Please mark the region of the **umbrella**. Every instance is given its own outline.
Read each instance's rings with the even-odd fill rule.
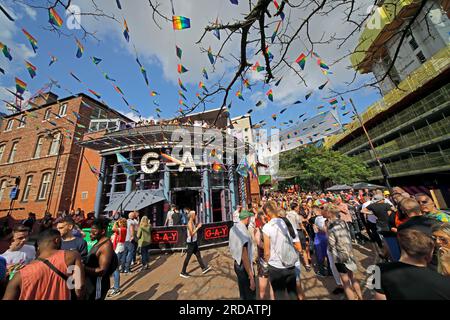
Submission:
[[[369,183],[364,182],[361,182],[353,184],[352,188],[356,190],[367,189],[371,190],[378,189],[386,189],[386,187],[385,186],[377,185]]]
[[[353,188],[349,186],[344,184],[345,185],[335,185],[331,187],[326,189],[326,191],[337,191],[350,190]]]

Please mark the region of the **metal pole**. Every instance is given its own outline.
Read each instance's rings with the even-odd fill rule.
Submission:
[[[389,188],[387,189],[391,190],[391,186],[389,182],[389,175],[384,164],[380,159],[374,147],[373,143],[365,126],[356,108],[354,103],[351,98],[349,100],[353,108],[354,112],[357,117],[364,132],[368,140],[369,144],[370,147],[377,162],[379,166],[384,179],[385,185]]]

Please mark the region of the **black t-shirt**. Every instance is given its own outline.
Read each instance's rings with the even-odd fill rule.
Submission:
[[[173,224],[174,226],[179,225],[181,225],[181,216],[178,212],[174,212],[172,216]]]
[[[88,255],[87,248],[87,243],[84,239],[76,237],[75,238],[75,239],[67,241],[62,241],[61,244],[61,250],[69,250],[78,251],[80,254],[83,261],[84,262],[86,261],[87,253]]]
[[[390,211],[392,207],[388,204],[384,203],[374,203],[367,206],[367,209],[373,212],[373,213],[377,218],[377,223],[376,221],[377,226],[382,232],[389,231],[389,222],[388,224],[389,218],[388,211]]]
[[[387,300],[450,300],[450,278],[442,275],[425,267],[419,267],[399,262],[391,262],[389,263],[379,264],[381,275],[381,279],[380,288],[374,289],[378,292],[386,295]]]

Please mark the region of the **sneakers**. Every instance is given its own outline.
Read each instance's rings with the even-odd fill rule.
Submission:
[[[210,266],[208,267],[202,271],[202,274],[205,274],[212,269],[211,268]]]
[[[190,277],[191,276],[187,273],[182,273],[184,272],[180,273],[180,277],[186,278],[186,279]]]
[[[121,290],[119,289],[114,289],[109,293],[109,297],[113,297],[118,295],[121,294]]]

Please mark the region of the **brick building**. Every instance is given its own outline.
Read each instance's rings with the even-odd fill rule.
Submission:
[[[95,135],[100,135],[107,131],[118,129],[131,120],[100,102],[82,93],[59,99],[54,93],[50,92],[39,96],[29,103],[31,107],[24,111],[5,116],[0,126],[0,218],[10,214],[12,218],[19,220],[25,218],[29,212],[34,212],[39,220],[47,210],[54,215],[60,211],[68,211],[79,207],[87,212],[93,211],[97,178],[90,166],[98,168],[100,157],[93,152],[80,147],[78,143],[88,131]]]

